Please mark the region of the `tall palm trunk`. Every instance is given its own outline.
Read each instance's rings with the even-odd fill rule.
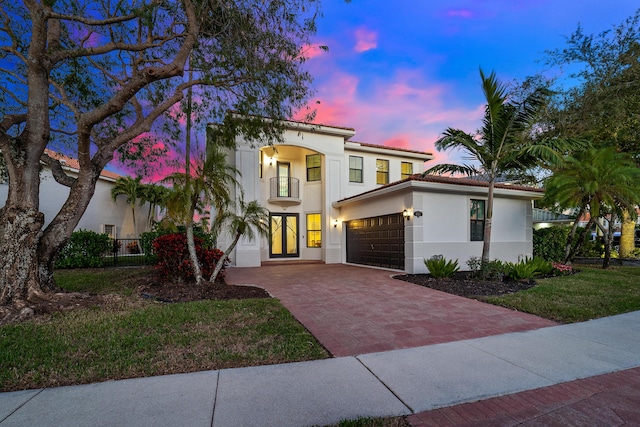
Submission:
[[[494,194],[495,178],[492,178],[489,183],[488,192],[488,196],[484,228],[484,235],[482,257],[482,264],[490,262],[490,244],[492,228],[493,204],[494,198]]]
[[[238,231],[234,239],[231,244],[223,254],[218,261],[212,274],[211,275],[209,281],[214,284],[219,274],[223,267],[226,260],[237,244],[242,234],[242,233]]]

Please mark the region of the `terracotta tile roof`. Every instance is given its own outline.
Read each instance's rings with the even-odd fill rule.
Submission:
[[[488,182],[480,181],[464,178],[458,178],[435,175],[414,174],[407,178],[402,180],[396,181],[362,193],[342,199],[338,202],[349,200],[361,196],[361,195],[373,193],[382,189],[393,187],[405,182],[412,181],[427,182],[465,186],[478,187],[484,187],[488,188]],[[501,183],[496,183],[494,188],[540,193],[544,193],[544,189],[519,185],[513,185]]]
[[[63,167],[76,171],[80,171],[80,165],[78,160],[62,154],[53,151],[45,148],[45,154],[52,158],[57,160],[61,163]],[[122,176],[121,175],[107,170],[103,170],[100,175],[105,178],[116,179]]]
[[[418,181],[439,183],[460,185],[482,187],[488,187],[489,183],[485,181],[481,181],[467,178],[459,178],[436,175],[427,175],[417,174],[408,178],[407,180],[414,180]],[[508,189],[522,191],[527,191],[544,193],[544,189],[522,185],[500,183],[496,183],[494,188]]]
[[[360,142],[350,141],[352,143],[358,144],[362,146],[374,148],[378,148],[403,152],[411,153],[416,154],[427,155],[432,156],[433,154],[434,153],[421,151],[401,148],[390,146],[380,145]]]

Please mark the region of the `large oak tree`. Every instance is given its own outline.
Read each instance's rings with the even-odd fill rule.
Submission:
[[[305,49],[313,32],[317,8],[313,0],[123,0],[119,1],[37,0],[18,0],[0,2],[0,147],[8,176],[8,197],[0,212],[0,305],[28,305],[30,299],[49,298],[47,292],[55,288],[52,278],[53,260],[58,249],[66,242],[91,200],[99,174],[119,150],[124,153],[144,153],[160,138],[165,145],[178,135],[179,104],[190,86],[197,89],[201,119],[221,124],[228,110],[237,111],[224,122],[233,133],[244,133],[248,139],[277,139],[281,132],[279,121],[288,117],[308,99],[310,77],[303,67]],[[56,182],[69,188],[69,195],[55,217],[45,219],[39,209],[40,169],[44,163],[52,170]],[[57,161],[44,153],[47,148],[77,157],[81,168],[76,176],[69,176]],[[185,71],[193,70],[193,79],[184,78]],[[258,117],[277,119],[266,122]]]

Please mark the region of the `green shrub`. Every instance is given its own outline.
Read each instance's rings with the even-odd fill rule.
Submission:
[[[467,262],[473,277],[477,279],[493,281],[503,281],[510,271],[510,267],[508,263],[505,263],[499,260],[495,260],[483,263],[481,259],[477,257],[471,257]]]
[[[170,227],[163,227],[161,222],[160,226],[155,228],[153,231],[145,232],[140,235],[140,245],[141,249],[144,254],[145,262],[150,265],[158,263],[158,258],[154,250],[153,245],[154,240],[159,237],[171,234],[186,234],[186,229],[184,226]],[[211,235],[204,230],[202,226],[198,224],[194,224],[194,237],[200,239],[204,248],[211,248],[213,245]]]
[[[535,274],[535,267],[531,264],[524,262],[520,262],[518,263],[508,263],[509,269],[507,275],[510,279],[518,281],[521,280],[528,280],[533,278]]]
[[[568,226],[553,226],[551,227],[534,230],[533,235],[533,252],[534,258],[541,258],[548,261],[563,261],[564,259],[566,244],[570,229]]]
[[[163,235],[157,238],[153,241],[154,252],[157,254],[158,260],[157,266],[163,274],[174,278],[180,280],[189,282],[195,279],[187,245],[186,234],[176,233]],[[200,263],[203,278],[208,279],[215,268],[216,264],[224,253],[218,249],[210,248],[206,248],[199,237],[195,236],[194,239],[196,254]],[[224,278],[225,272],[224,265],[218,277],[220,280]]]
[[[554,268],[551,262],[541,258],[533,258],[526,261],[533,265],[535,271],[534,275],[548,275],[553,273]]]
[[[580,248],[576,254],[576,256],[585,257],[592,257],[599,258],[603,256],[604,252],[604,246],[600,240],[597,239],[592,241],[591,240],[584,243]]]
[[[458,262],[457,260],[453,261],[444,259],[444,257],[440,256],[434,256],[428,260],[424,259],[424,262],[430,273],[434,278],[446,278],[450,277],[459,270]]]
[[[80,230],[72,233],[71,237],[65,246],[59,251],[55,264],[55,268],[77,268],[100,267],[103,265],[103,255],[107,252],[111,251],[113,246],[113,240],[106,234],[102,234],[87,230]]]

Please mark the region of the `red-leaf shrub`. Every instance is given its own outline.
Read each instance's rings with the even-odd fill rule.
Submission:
[[[153,249],[158,258],[157,268],[163,273],[171,277],[181,279],[187,281],[194,281],[195,279],[188,251],[186,235],[177,233],[164,235],[157,238],[153,241]],[[215,268],[216,263],[222,257],[223,253],[220,249],[203,247],[203,240],[198,237],[194,237],[196,253],[199,260],[204,280],[209,278]],[[220,279],[224,278],[226,261],[218,277]]]

